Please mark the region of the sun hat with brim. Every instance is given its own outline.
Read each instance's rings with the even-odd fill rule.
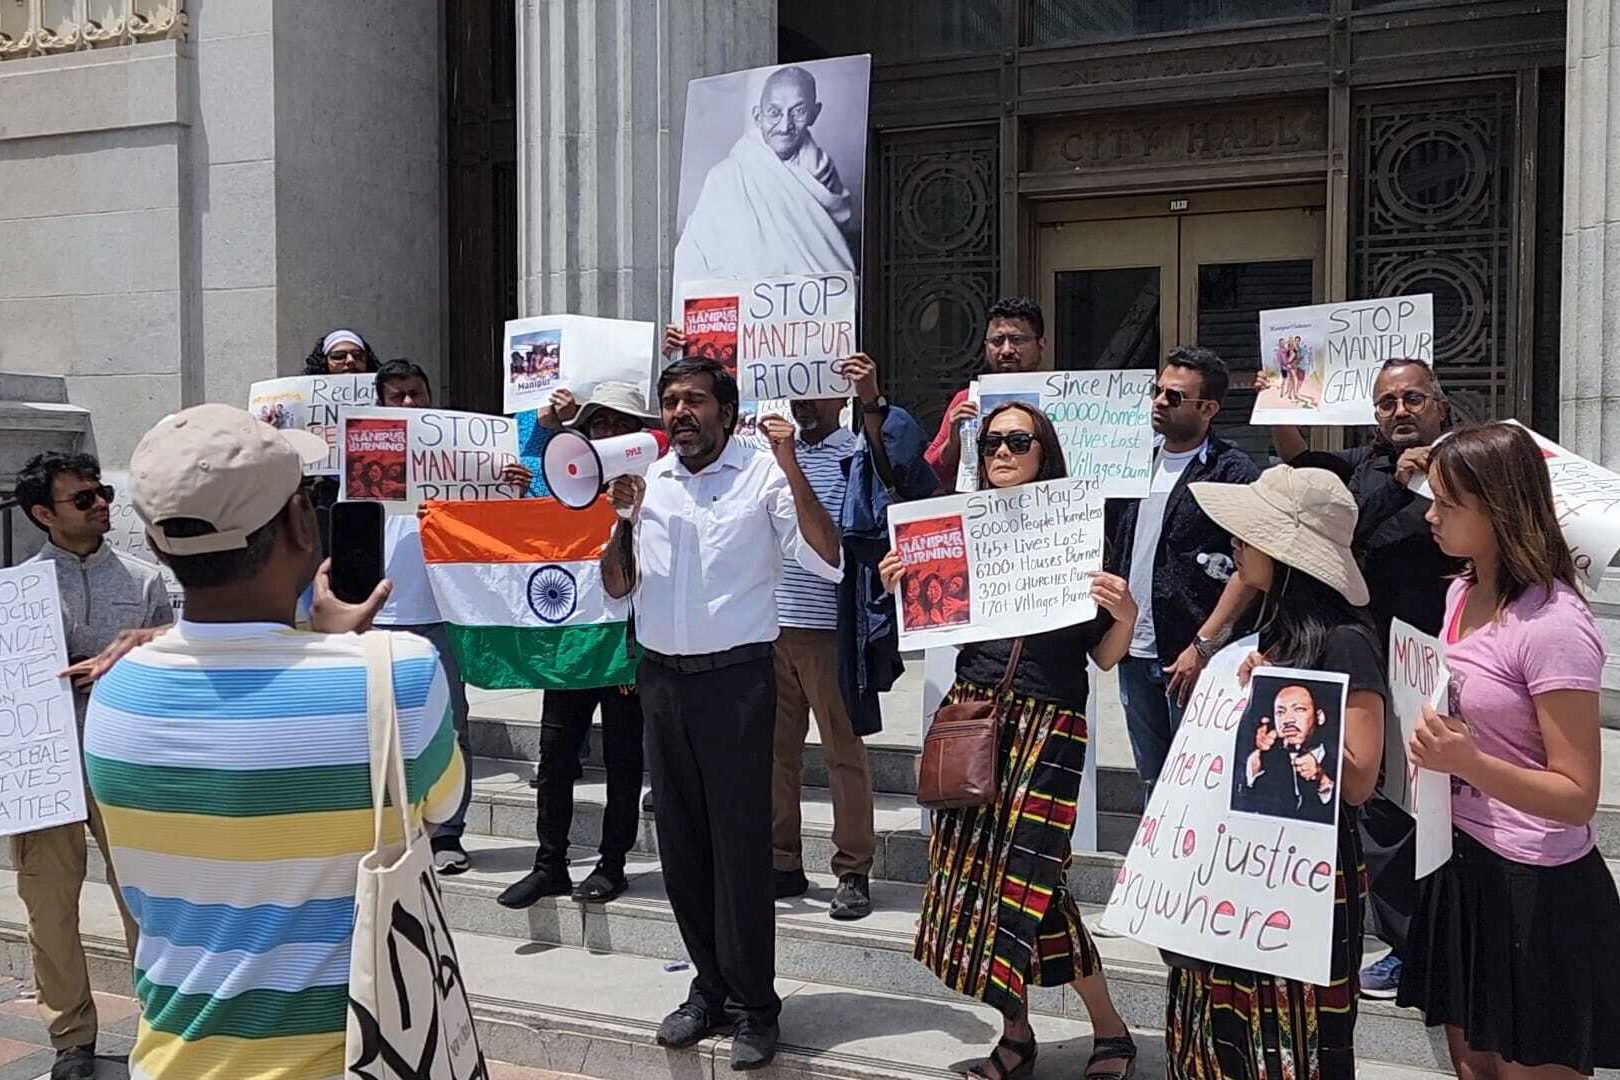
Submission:
[[[1368,588],[1351,550],[1359,510],[1348,490],[1336,476],[1326,470],[1278,465],[1266,471],[1252,484],[1196,482],[1188,486],[1199,506],[1222,529],[1281,563],[1291,566],[1338,590],[1355,607],[1368,604]]]
[[[596,385],[591,391],[589,399],[581,405],[576,415],[566,426],[581,430],[585,429],[594,413],[602,409],[607,409],[653,423],[659,422],[662,417],[650,411],[643,391],[630,382],[616,381],[606,381]]]

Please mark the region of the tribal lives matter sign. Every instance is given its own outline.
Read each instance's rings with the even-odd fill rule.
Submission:
[[[900,552],[906,566],[897,603],[901,649],[918,649],[1023,635],[1037,624],[1043,632],[1083,622],[1096,615],[1090,577],[1102,567],[1103,494],[1095,481],[1072,478],[897,504],[889,508],[891,547]]]
[[[80,744],[72,694],[67,679],[57,677],[68,665],[55,563],[46,561],[0,570],[0,835],[11,835],[84,820],[87,816]]]
[[[1236,671],[1258,641],[1252,636],[1220,651],[1200,676],[1104,913],[1103,924],[1110,931],[1196,959],[1323,985],[1330,976],[1337,847],[1337,814],[1347,680],[1344,674],[1259,667],[1248,685],[1241,688]]]
[[[1261,382],[1251,420],[1253,424],[1319,426],[1369,425],[1374,423],[1373,384],[1384,361],[1394,358],[1408,358],[1434,364],[1434,326],[1431,294],[1260,311],[1259,320]]]

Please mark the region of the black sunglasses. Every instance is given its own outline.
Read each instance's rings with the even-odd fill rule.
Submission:
[[[979,441],[981,455],[987,457],[995,455],[1004,443],[1012,454],[1020,456],[1029,453],[1035,442],[1035,437],[1028,432],[1014,432],[1006,433],[988,433],[982,436]]]
[[[1182,391],[1155,383],[1152,388],[1150,400],[1154,400],[1163,395],[1169,408],[1178,408],[1185,402],[1201,402],[1209,399],[1189,396]]]
[[[115,490],[112,486],[103,484],[96,487],[81,490],[68,498],[54,501],[55,504],[72,503],[74,508],[82,512],[87,511],[93,508],[98,497],[111,506],[115,496]]]

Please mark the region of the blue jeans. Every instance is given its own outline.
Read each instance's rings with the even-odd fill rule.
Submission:
[[[1182,718],[1183,708],[1168,697],[1163,667],[1158,660],[1127,656],[1118,665],[1119,690],[1136,767],[1146,787],[1144,809],[1166,761],[1173,738]]]

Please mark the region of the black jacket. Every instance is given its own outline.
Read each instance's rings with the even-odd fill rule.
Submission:
[[[1155,559],[1152,592],[1152,612],[1160,663],[1170,665],[1191,642],[1218,602],[1227,581],[1197,562],[1200,554],[1218,554],[1231,558],[1231,537],[1203,513],[1187,486],[1199,481],[1244,484],[1257,480],[1260,471],[1247,452],[1211,434],[1204,452],[1188,464],[1169,495]],[[1105,503],[1105,569],[1128,580],[1140,500],[1110,499]]]
[[[1233,809],[1323,824],[1333,824],[1338,794],[1335,790],[1330,798],[1323,800],[1315,786],[1299,778],[1293,766],[1294,753],[1279,741],[1261,755],[1262,771],[1252,786],[1246,783],[1249,754],[1240,754],[1237,759],[1238,777]],[[1305,749],[1316,752],[1322,760],[1324,772],[1336,781],[1337,762],[1331,759],[1332,749],[1320,733],[1316,733]]]

